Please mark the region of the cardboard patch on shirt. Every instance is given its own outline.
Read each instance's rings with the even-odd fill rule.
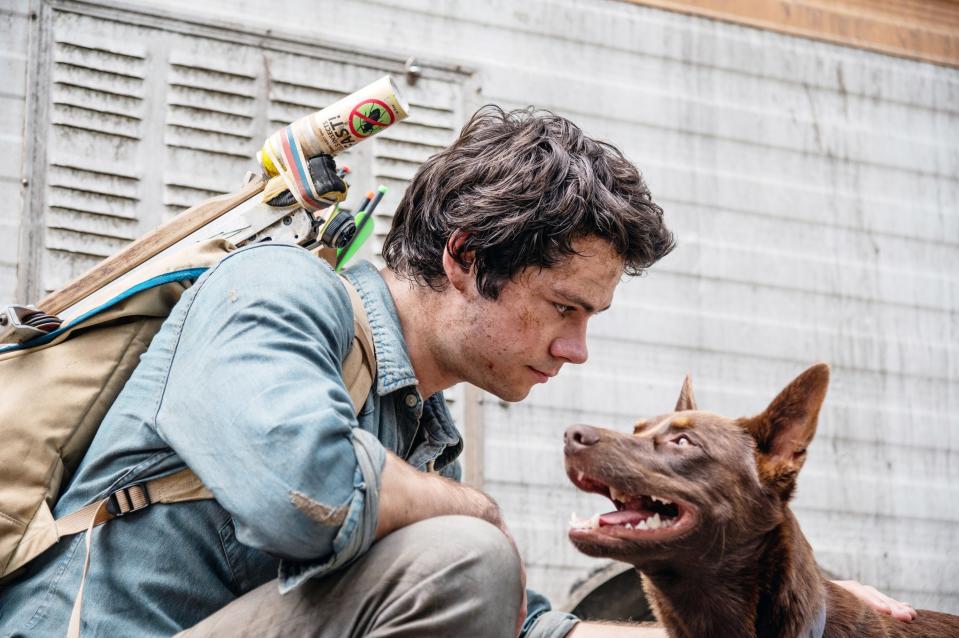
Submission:
[[[321,524],[329,526],[341,525],[345,519],[347,512],[346,504],[334,509],[315,500],[296,490],[290,491],[290,501],[295,507],[315,521]]]

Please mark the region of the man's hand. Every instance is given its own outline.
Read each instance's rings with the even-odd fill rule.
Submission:
[[[667,638],[666,630],[660,627],[620,624],[588,622],[579,622],[568,635],[569,638]]]
[[[917,614],[914,608],[907,603],[900,602],[880,592],[873,587],[862,584],[856,581],[845,580],[843,581],[831,581],[835,584],[847,590],[876,611],[893,617],[899,620],[908,621],[914,620]]]
[[[502,518],[499,508],[491,498],[482,492],[435,474],[429,474],[418,471],[389,451],[380,479],[381,483],[376,540],[398,529],[428,518],[447,515],[464,515],[483,519],[499,528],[509,540],[520,559],[522,597],[516,631],[517,636],[525,620],[527,611],[525,568],[513,537]]]
[[[381,474],[381,485],[376,536],[377,540],[395,530],[426,519],[446,515],[465,515],[483,519],[501,529],[505,529],[499,508],[491,498],[479,491],[438,475],[418,471],[395,455],[388,452],[387,459]]]

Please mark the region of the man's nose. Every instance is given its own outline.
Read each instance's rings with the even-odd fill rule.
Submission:
[[[588,358],[588,353],[585,330],[579,330],[575,335],[565,335],[554,340],[551,347],[551,354],[556,358],[562,359],[575,364],[581,364],[586,362]]]
[[[598,443],[600,439],[599,433],[595,428],[585,425],[576,425],[568,428],[564,434],[564,450],[566,454],[574,454]]]

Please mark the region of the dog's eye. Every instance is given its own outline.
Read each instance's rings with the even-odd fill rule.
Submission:
[[[685,435],[681,435],[677,437],[671,441],[676,445],[682,447],[688,446],[693,444],[689,437]]]

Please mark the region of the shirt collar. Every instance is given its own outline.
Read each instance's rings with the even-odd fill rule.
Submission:
[[[376,268],[369,261],[361,261],[341,273],[354,285],[359,294],[370,323],[375,351],[377,367],[377,378],[376,391],[380,397],[402,388],[416,385],[417,381],[405,343],[397,310],[391,294],[384,280]]]
[[[353,285],[359,294],[370,323],[377,364],[376,393],[381,397],[405,388],[418,386],[402,331],[397,309],[388,287],[377,269],[367,261],[360,261],[342,273]],[[437,392],[417,405],[417,421],[423,421],[431,443],[439,448],[432,453],[438,469],[448,465],[459,455],[463,448],[462,438],[450,414],[442,392]]]

